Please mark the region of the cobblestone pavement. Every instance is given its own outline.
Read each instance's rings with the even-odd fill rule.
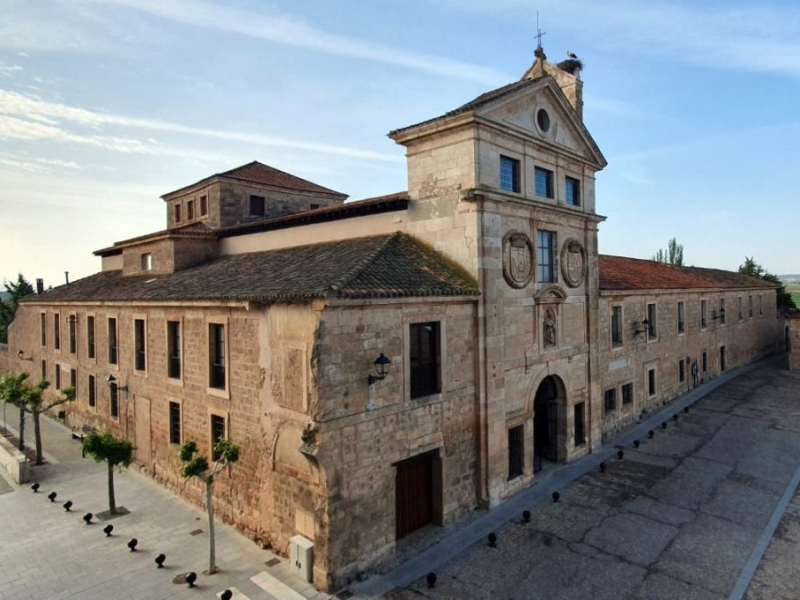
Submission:
[[[44,448],[48,464],[34,468],[34,478],[42,484],[39,493],[33,494],[29,487],[10,484],[0,474],[0,599],[27,600],[76,598],[98,600],[189,598],[214,598],[226,588],[238,590],[234,598],[244,600],[330,598],[290,574],[286,560],[261,549],[230,527],[217,523],[217,563],[223,571],[210,577],[201,574],[208,564],[207,514],[131,469],[115,475],[117,503],[126,507],[131,513],[109,521],[114,525],[113,537],[107,538],[102,531],[105,523],[84,524],[81,517],[87,512],[98,513],[108,509],[105,466],[81,457],[78,442],[71,439],[69,431],[59,424],[43,419]],[[175,575],[193,570],[199,575],[196,589],[171,583]],[[153,559],[160,553],[166,554],[166,569],[157,569]],[[125,544],[134,536],[139,542],[136,552],[130,552]],[[61,505],[67,500],[73,501],[72,512],[66,512]],[[52,504],[46,497],[54,490],[58,500]],[[275,559],[280,561],[270,566],[264,564]],[[2,493],[5,486],[10,488],[10,493]]]
[[[486,543],[475,544],[438,570],[436,587],[431,590],[423,579],[389,595],[396,600],[427,598],[468,600],[493,598],[710,600],[738,597],[730,594],[738,584],[748,600],[800,599],[800,578],[795,575],[800,553],[800,491],[794,495],[785,513],[781,513],[793,493],[800,464],[800,376],[771,365],[747,372],[717,389],[663,429],[657,428],[653,439],[642,438],[640,448],[626,447],[623,459],[609,458],[605,472],[593,470],[560,491],[560,500],[535,509],[528,524],[520,517],[497,529],[498,547],[490,549]],[[743,574],[749,561],[755,569],[752,579]],[[780,519],[773,537],[768,525]],[[758,547],[766,551],[759,563]]]

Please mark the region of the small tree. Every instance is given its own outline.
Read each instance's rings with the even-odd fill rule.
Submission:
[[[23,372],[16,375],[10,374],[3,375],[0,379],[0,398],[6,404],[11,404],[19,409],[19,437],[18,450],[24,451],[25,404],[26,392],[28,387],[25,382],[30,374]]]
[[[776,302],[778,311],[794,312],[797,308],[792,296],[786,289],[785,283],[777,276],[764,269],[763,266],[755,262],[754,257],[749,257],[745,256],[745,260],[744,264],[740,265],[738,272],[741,274],[771,282],[780,287],[776,291]]]
[[[209,467],[208,459],[198,453],[197,444],[193,441],[188,441],[182,445],[179,451],[179,457],[183,465],[182,473],[185,478],[197,477],[203,480],[206,486],[206,499],[208,518],[209,539],[210,543],[208,575],[216,573],[215,554],[215,540],[214,517],[212,498],[213,488],[215,477],[227,466],[238,461],[240,448],[227,439],[223,438],[214,447],[214,452],[216,459],[213,467]]]
[[[35,444],[36,450],[36,465],[43,465],[43,458],[42,443],[40,425],[40,418],[41,414],[55,407],[75,400],[76,394],[75,388],[70,386],[61,391],[61,396],[49,403],[45,402],[43,398],[43,393],[50,385],[48,381],[42,380],[34,387],[26,386],[24,406],[25,411],[32,415],[34,423]]]
[[[19,273],[16,282],[5,281],[4,284],[8,298],[4,301],[0,300],[0,343],[8,343],[8,328],[14,320],[19,301],[23,297],[34,293],[34,287]]]
[[[133,459],[134,446],[130,441],[116,438],[108,429],[101,432],[96,431],[90,432],[83,440],[81,448],[97,462],[106,462],[108,469],[108,483],[109,511],[112,515],[117,514],[115,498],[113,473],[115,467],[128,467]]]
[[[683,245],[677,242],[676,238],[671,238],[668,243],[668,247],[666,250],[660,249],[658,251],[652,258],[655,262],[664,263],[680,266],[684,266],[684,249]]]

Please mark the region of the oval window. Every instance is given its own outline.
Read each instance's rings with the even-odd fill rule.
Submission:
[[[549,131],[550,125],[550,120],[549,115],[544,108],[540,108],[537,112],[536,119],[537,117],[537,124],[540,130],[545,133]]]

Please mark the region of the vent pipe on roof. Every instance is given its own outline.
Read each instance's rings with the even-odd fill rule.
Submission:
[[[69,285],[69,271],[64,271],[65,275],[66,285]]]
[[[44,293],[44,283],[42,278],[37,278],[36,281],[36,291],[37,295],[40,295]]]

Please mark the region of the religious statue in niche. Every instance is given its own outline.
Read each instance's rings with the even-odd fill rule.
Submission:
[[[552,307],[547,307],[544,312],[543,323],[543,346],[544,348],[556,346],[557,341],[556,316],[555,311]]]
[[[567,285],[574,288],[580,286],[584,279],[586,272],[586,256],[584,248],[578,240],[571,238],[564,242],[561,253],[561,268],[564,279]]]
[[[516,231],[510,231],[504,236],[503,245],[503,271],[504,277],[510,286],[519,289],[526,287],[531,281],[533,274],[533,245],[529,237],[524,233]]]

